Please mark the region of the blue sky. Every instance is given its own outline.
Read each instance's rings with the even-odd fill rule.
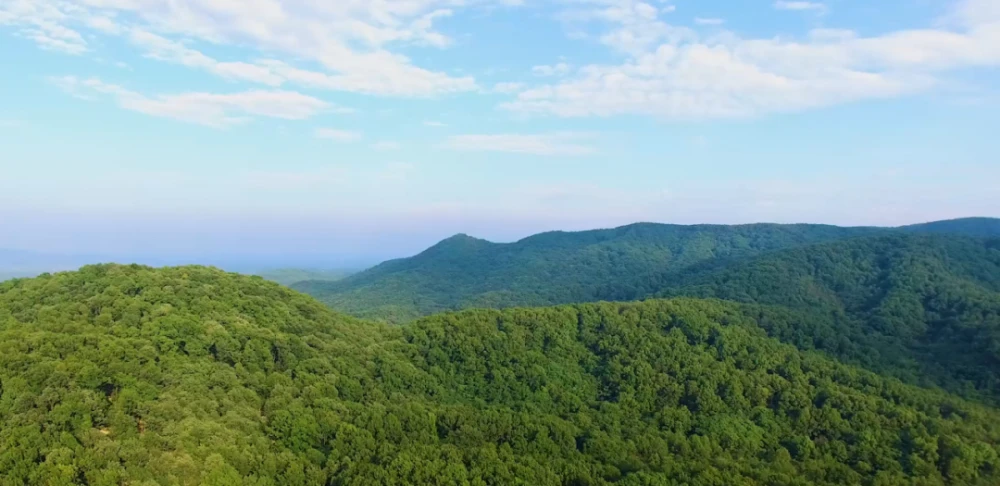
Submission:
[[[647,221],[683,223],[806,222],[891,225],[971,215],[1000,216],[1000,3],[993,0],[776,1],[546,0],[3,0],[0,4],[0,145],[0,248],[124,255],[167,255],[195,259],[236,255],[374,259],[407,254],[458,231],[503,241],[550,229],[581,229]]]

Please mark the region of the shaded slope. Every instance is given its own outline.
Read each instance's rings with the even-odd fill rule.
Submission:
[[[403,327],[390,328],[336,316],[311,299],[265,281],[198,267],[153,270],[145,267],[95,266],[77,272],[0,284],[0,484],[404,485],[413,484],[651,485],[808,484],[997,484],[1000,467],[1000,412],[939,393],[904,385],[765,338],[754,315],[781,320],[764,309],[709,301],[655,301],[632,304],[589,304],[556,308],[466,312],[434,316]]]
[[[503,307],[581,302],[644,296],[656,288],[648,286],[651,278],[663,272],[675,272],[704,261],[744,258],[779,249],[876,233],[884,230],[869,228],[843,228],[819,225],[779,225],[765,224],[737,226],[637,224],[614,229],[572,233],[556,232],[539,234],[511,244],[498,244],[460,235],[445,240],[415,257],[387,262],[338,282],[302,282],[293,287],[314,296],[335,309],[356,315],[398,322],[444,310],[473,307]]]
[[[782,306],[798,313],[802,324],[793,328],[771,328],[772,335],[803,348],[816,348],[880,372],[889,373],[915,383],[932,384],[967,394],[983,393],[995,399],[1000,395],[1000,239],[977,239],[947,236],[895,235],[824,244],[784,251],[718,269],[691,269],[686,275],[675,276],[657,296],[712,297],[736,301]]]
[[[994,218],[979,217],[977,218],[966,218],[933,222],[902,227],[901,230],[906,232],[947,234],[980,237],[1000,237],[1000,219]]]

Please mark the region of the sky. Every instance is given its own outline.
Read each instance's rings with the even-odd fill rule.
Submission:
[[[0,0],[0,249],[197,262],[237,259],[287,263],[375,261],[412,253],[456,232],[505,242],[545,230],[578,230],[646,221],[673,223],[813,222],[846,225],[896,225],[965,216],[1000,216],[1000,0],[827,0],[823,1],[719,0]]]

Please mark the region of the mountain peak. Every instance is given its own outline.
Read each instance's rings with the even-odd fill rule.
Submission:
[[[441,241],[435,246],[446,245],[469,245],[490,244],[492,243],[487,240],[471,236],[465,233],[459,233]]]

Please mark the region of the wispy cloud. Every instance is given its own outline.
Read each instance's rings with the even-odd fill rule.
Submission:
[[[852,31],[817,29],[801,40],[782,38],[745,38],[731,32],[724,35],[700,36],[695,30],[672,26],[655,17],[645,17],[633,11],[599,9],[592,17],[602,19],[608,26],[603,42],[627,55],[626,61],[616,64],[592,64],[579,67],[575,74],[548,84],[537,85],[518,91],[515,98],[500,107],[523,114],[539,114],[574,117],[638,114],[678,120],[753,117],[773,113],[794,112],[871,99],[893,98],[927,92],[942,85],[948,72],[961,69],[1000,66],[1000,17],[992,0],[963,0],[936,28],[904,30],[866,37]],[[779,2],[782,8],[815,9],[809,2]]]
[[[363,138],[363,134],[359,132],[355,131],[344,130],[328,128],[317,128],[314,133],[317,138],[332,140],[339,142],[351,142],[359,140]]]
[[[461,4],[452,0],[417,0],[405,2],[308,3],[292,8],[279,2],[257,2],[250,8],[235,9],[214,0],[66,2],[62,0],[8,0],[0,3],[0,24],[13,25],[21,36],[31,39],[40,47],[79,55],[90,50],[89,39],[100,42],[102,37],[121,37],[144,51],[149,58],[206,71],[227,79],[276,87],[286,83],[302,84],[317,88],[392,96],[421,97],[478,90],[475,79],[469,76],[455,76],[419,67],[395,49],[402,45],[442,48],[450,44],[451,39],[434,28],[436,22],[451,15]],[[249,52],[246,59],[219,61],[197,50],[196,44],[215,45],[238,44]],[[318,66],[322,70],[306,70],[288,64],[292,60]]]
[[[801,1],[778,0],[773,3],[774,8],[781,10],[804,11],[826,11],[827,8],[825,4],[817,2]]]
[[[141,29],[131,29],[128,35],[129,40],[135,45],[145,49],[145,57],[178,64],[193,68],[203,69],[216,75],[227,79],[252,82],[276,87],[281,85],[287,80],[265,66],[242,62],[221,62],[198,51],[187,47],[180,43]]]
[[[546,77],[551,76],[562,76],[567,74],[572,71],[572,66],[563,62],[561,62],[554,65],[540,65],[532,67],[532,73],[537,76],[542,76]]]
[[[720,18],[709,18],[697,17],[694,22],[699,25],[716,26],[725,24],[725,20]]]
[[[516,92],[522,90],[527,86],[523,83],[517,82],[502,82],[494,85],[493,92],[506,94]]]
[[[155,116],[214,127],[225,127],[247,122],[256,116],[295,120],[307,119],[322,112],[330,105],[323,101],[297,92],[275,90],[271,91],[255,90],[229,94],[220,94],[197,92],[154,96],[150,97],[114,84],[106,83],[96,78],[83,79],[72,76],[50,78],[50,82],[72,95],[89,99],[110,97],[123,109]]]
[[[596,153],[596,149],[582,142],[593,136],[589,134],[570,132],[561,132],[545,134],[473,134],[453,136],[448,139],[444,146],[453,150],[470,151],[500,152],[550,156],[583,156]]]
[[[371,148],[377,151],[384,151],[382,152],[391,151],[396,151],[401,149],[401,145],[397,142],[391,141],[380,141],[371,145]]]

